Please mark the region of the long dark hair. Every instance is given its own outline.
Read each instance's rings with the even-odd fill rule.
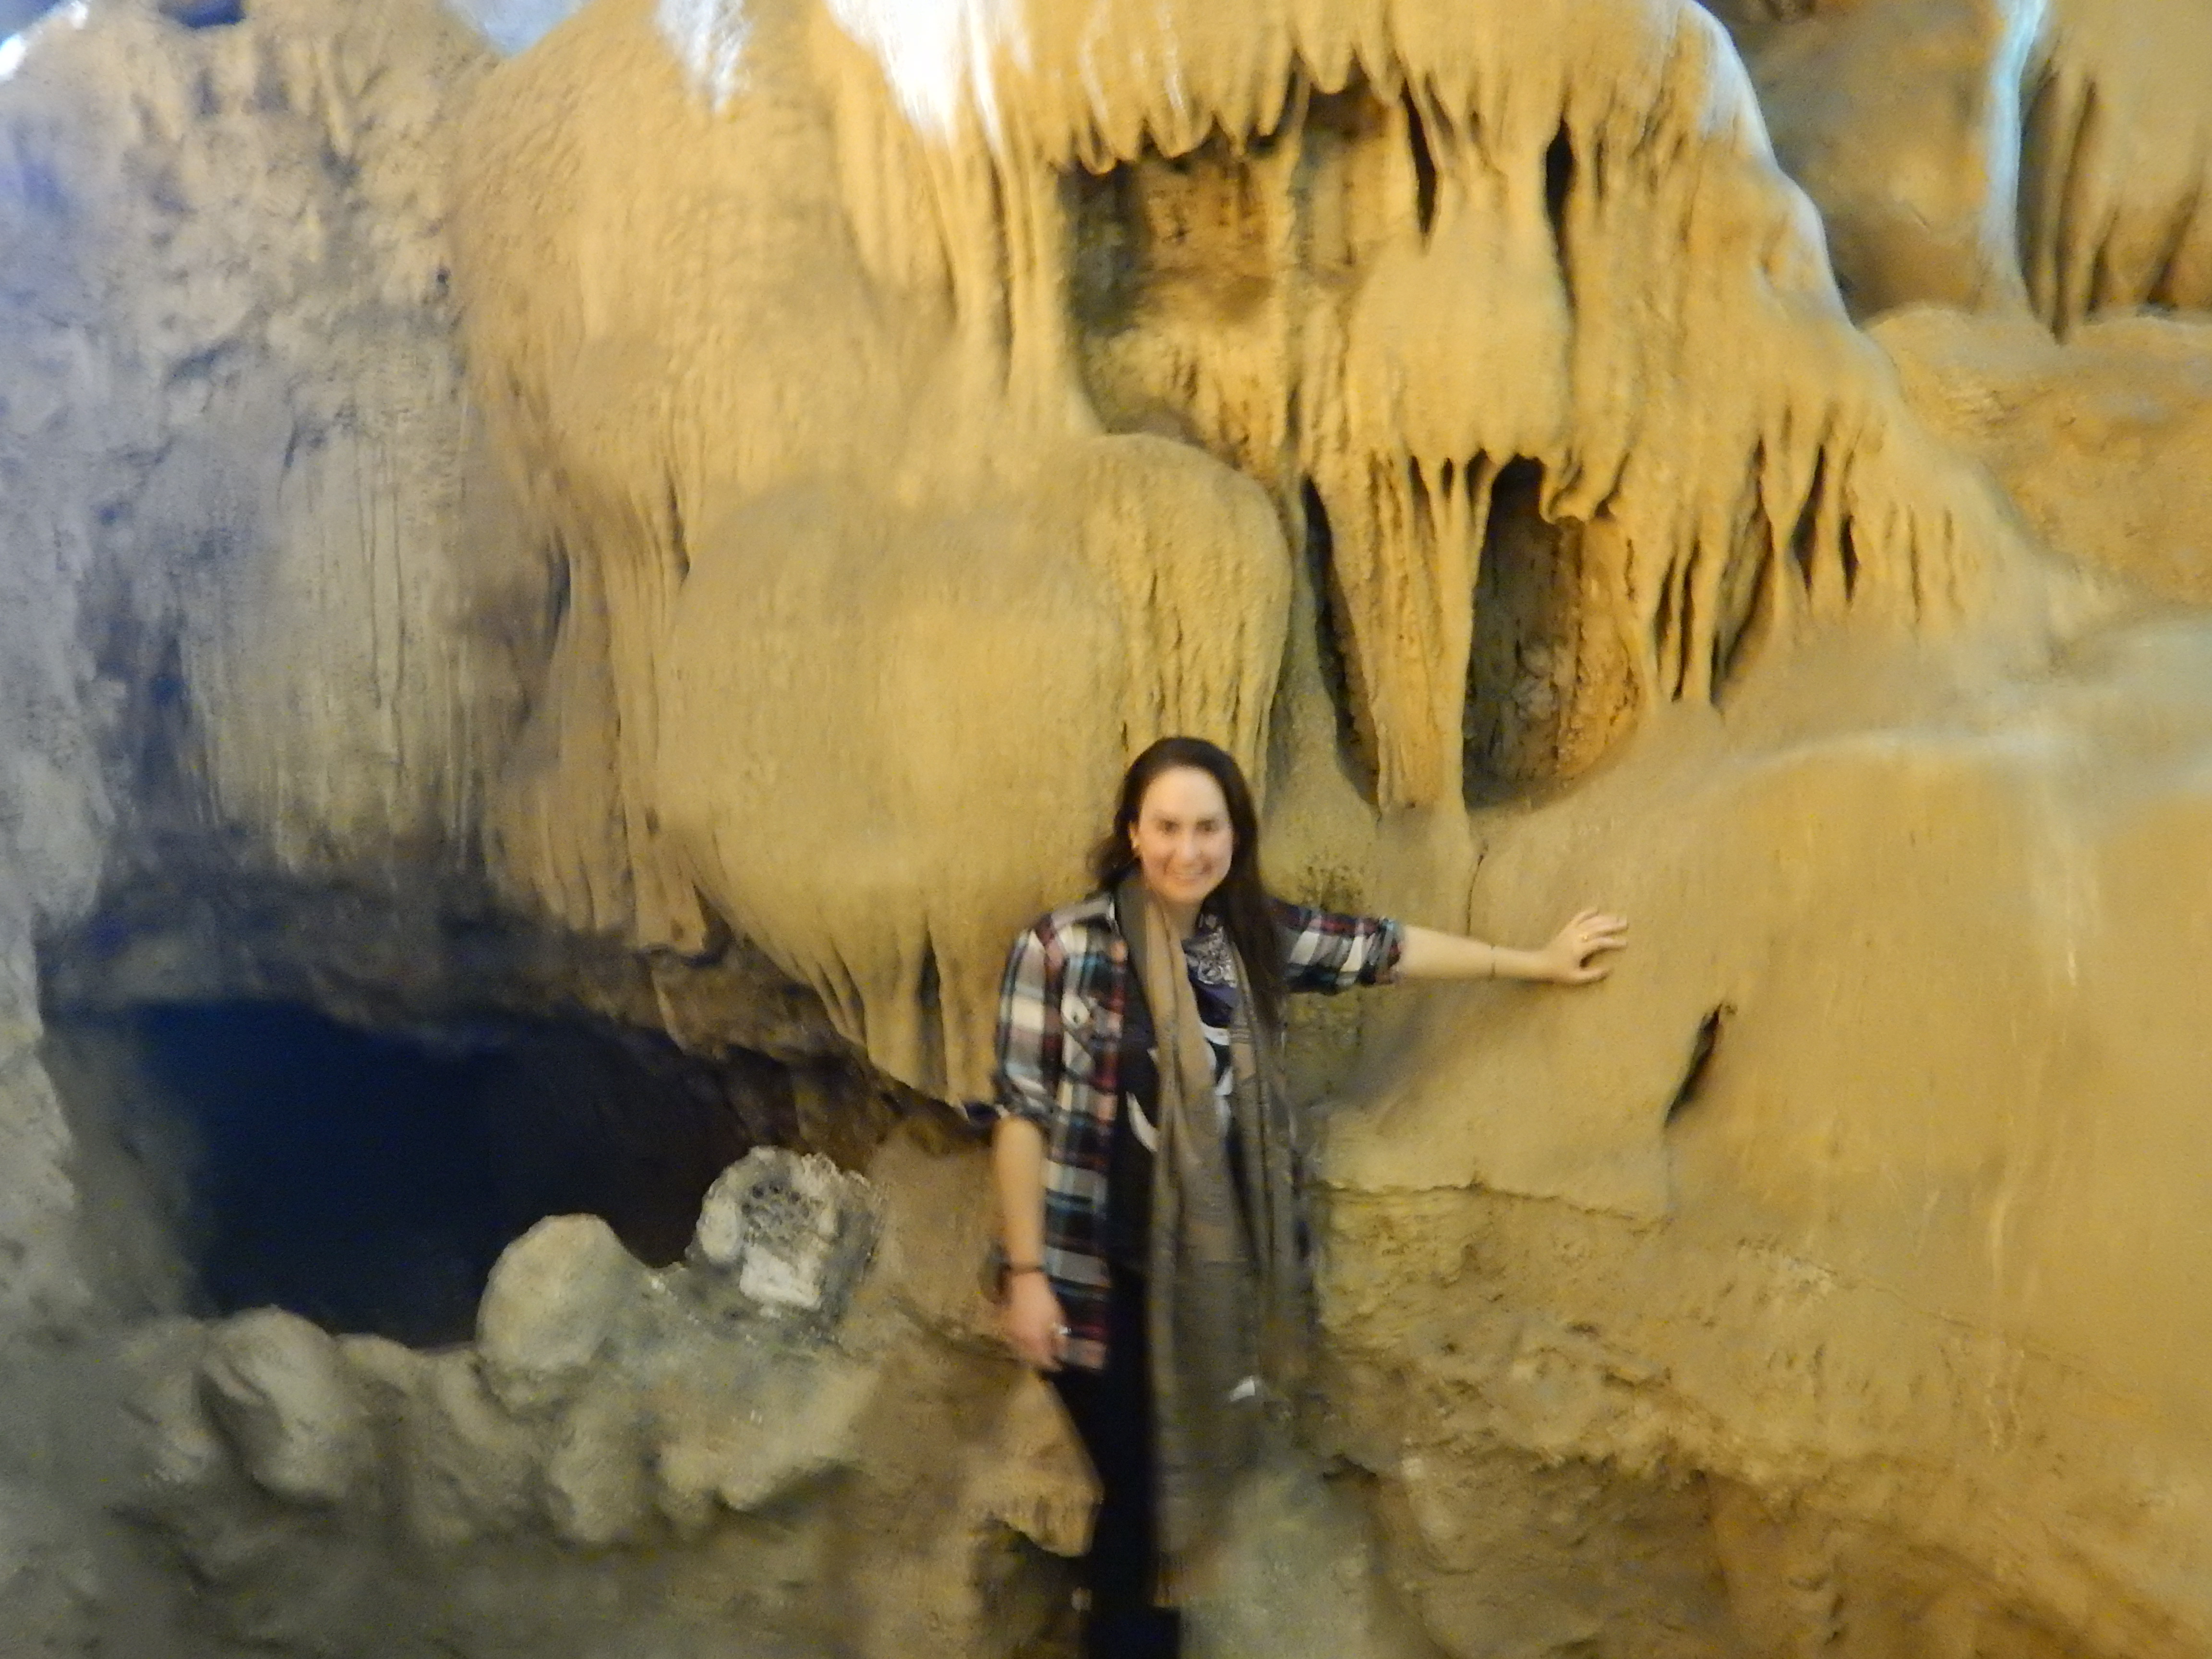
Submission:
[[[1261,878],[1259,822],[1251,792],[1235,758],[1216,744],[1195,737],[1175,736],[1158,739],[1136,757],[1124,775],[1112,824],[1092,854],[1092,871],[1099,887],[1111,890],[1139,865],[1130,838],[1149,787],[1164,773],[1179,768],[1194,768],[1214,778],[1226,802],[1233,842],[1231,868],[1200,908],[1218,918],[1241,959],[1248,983],[1244,986],[1256,1028],[1271,1035],[1281,1031],[1285,984],[1282,941],[1272,900]]]

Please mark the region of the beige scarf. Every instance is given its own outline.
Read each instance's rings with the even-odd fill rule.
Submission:
[[[1150,1011],[1158,1048],[1159,1092],[1150,1249],[1149,1321],[1158,1471],[1158,1503],[1163,1601],[1180,1600],[1206,1565],[1235,1486],[1256,1454],[1266,1388],[1286,1396],[1304,1376],[1309,1302],[1299,1235],[1290,1127],[1279,1091],[1270,1086],[1265,1037],[1252,1026],[1248,971],[1235,960],[1239,996],[1231,1038],[1234,1083],[1230,1109],[1240,1144],[1241,1194],[1217,1103],[1214,1068],[1180,942],[1138,875],[1131,874],[1117,891],[1117,916]]]

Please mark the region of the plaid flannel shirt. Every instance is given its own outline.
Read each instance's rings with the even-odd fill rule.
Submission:
[[[1112,1134],[1121,1092],[1120,1073],[1125,1015],[1137,988],[1111,894],[1100,893],[1050,914],[1015,940],[1002,981],[997,1039],[999,1098],[970,1112],[981,1123],[1016,1115],[1037,1124],[1045,1139],[1043,1265],[1069,1324],[1068,1363],[1093,1370],[1104,1364],[1108,1276],[1105,1215]],[[1402,947],[1402,927],[1395,921],[1349,916],[1279,902],[1286,989],[1328,993],[1393,981]],[[1220,926],[1209,915],[1200,927]]]

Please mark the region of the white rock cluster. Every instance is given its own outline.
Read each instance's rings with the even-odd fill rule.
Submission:
[[[541,1528],[570,1544],[604,1547],[667,1530],[696,1536],[720,1513],[757,1511],[849,1463],[879,1373],[866,1351],[848,1352],[830,1340],[866,1268],[878,1222],[869,1183],[818,1158],[763,1148],[726,1172],[712,1191],[687,1265],[656,1274],[630,1255],[602,1219],[584,1214],[548,1218],[508,1247],[490,1274],[472,1346],[427,1354],[374,1336],[333,1336],[288,1311],[261,1309],[207,1327],[176,1321],[154,1328],[136,1344],[148,1506],[158,1512],[245,1484],[282,1504],[322,1508],[389,1504],[419,1543],[441,1547]]]
[[[881,1151],[865,1179],[820,1157],[762,1148],[726,1170],[709,1193],[685,1261],[661,1272],[637,1261],[594,1216],[551,1217],[509,1245],[490,1275],[471,1343],[426,1352],[377,1336],[336,1335],[273,1308],[211,1323],[174,1318],[143,1327],[129,1346],[136,1484],[124,1504],[191,1568],[195,1617],[264,1653],[353,1652],[369,1630],[394,1653],[418,1640],[455,1656],[849,1652],[866,1659],[997,1659],[1033,1646],[1065,1613],[1066,1576],[1049,1561],[1083,1548],[1095,1492],[1087,1466],[1048,1389],[1012,1363],[994,1338],[978,1267],[989,1225],[979,1158],[899,1139]]]
[[[727,1275],[742,1301],[761,1315],[833,1322],[841,1316],[873,1249],[878,1219],[866,1182],[816,1154],[797,1158],[762,1148],[725,1171],[706,1194],[690,1259]]]

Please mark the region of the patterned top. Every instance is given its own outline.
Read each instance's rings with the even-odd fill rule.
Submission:
[[[1094,1370],[1104,1364],[1107,1285],[1106,1200],[1113,1129],[1121,1096],[1121,1063],[1125,1015],[1140,995],[1110,894],[1102,892],[1051,913],[1014,941],[1002,982],[998,1032],[999,1099],[969,1109],[981,1123],[1015,1115],[1038,1124],[1045,1139],[1043,1264],[1069,1324],[1068,1362]],[[1395,921],[1348,916],[1278,902],[1286,989],[1328,993],[1394,981],[1404,940]],[[1217,918],[1200,916],[1200,935],[1221,931]]]

